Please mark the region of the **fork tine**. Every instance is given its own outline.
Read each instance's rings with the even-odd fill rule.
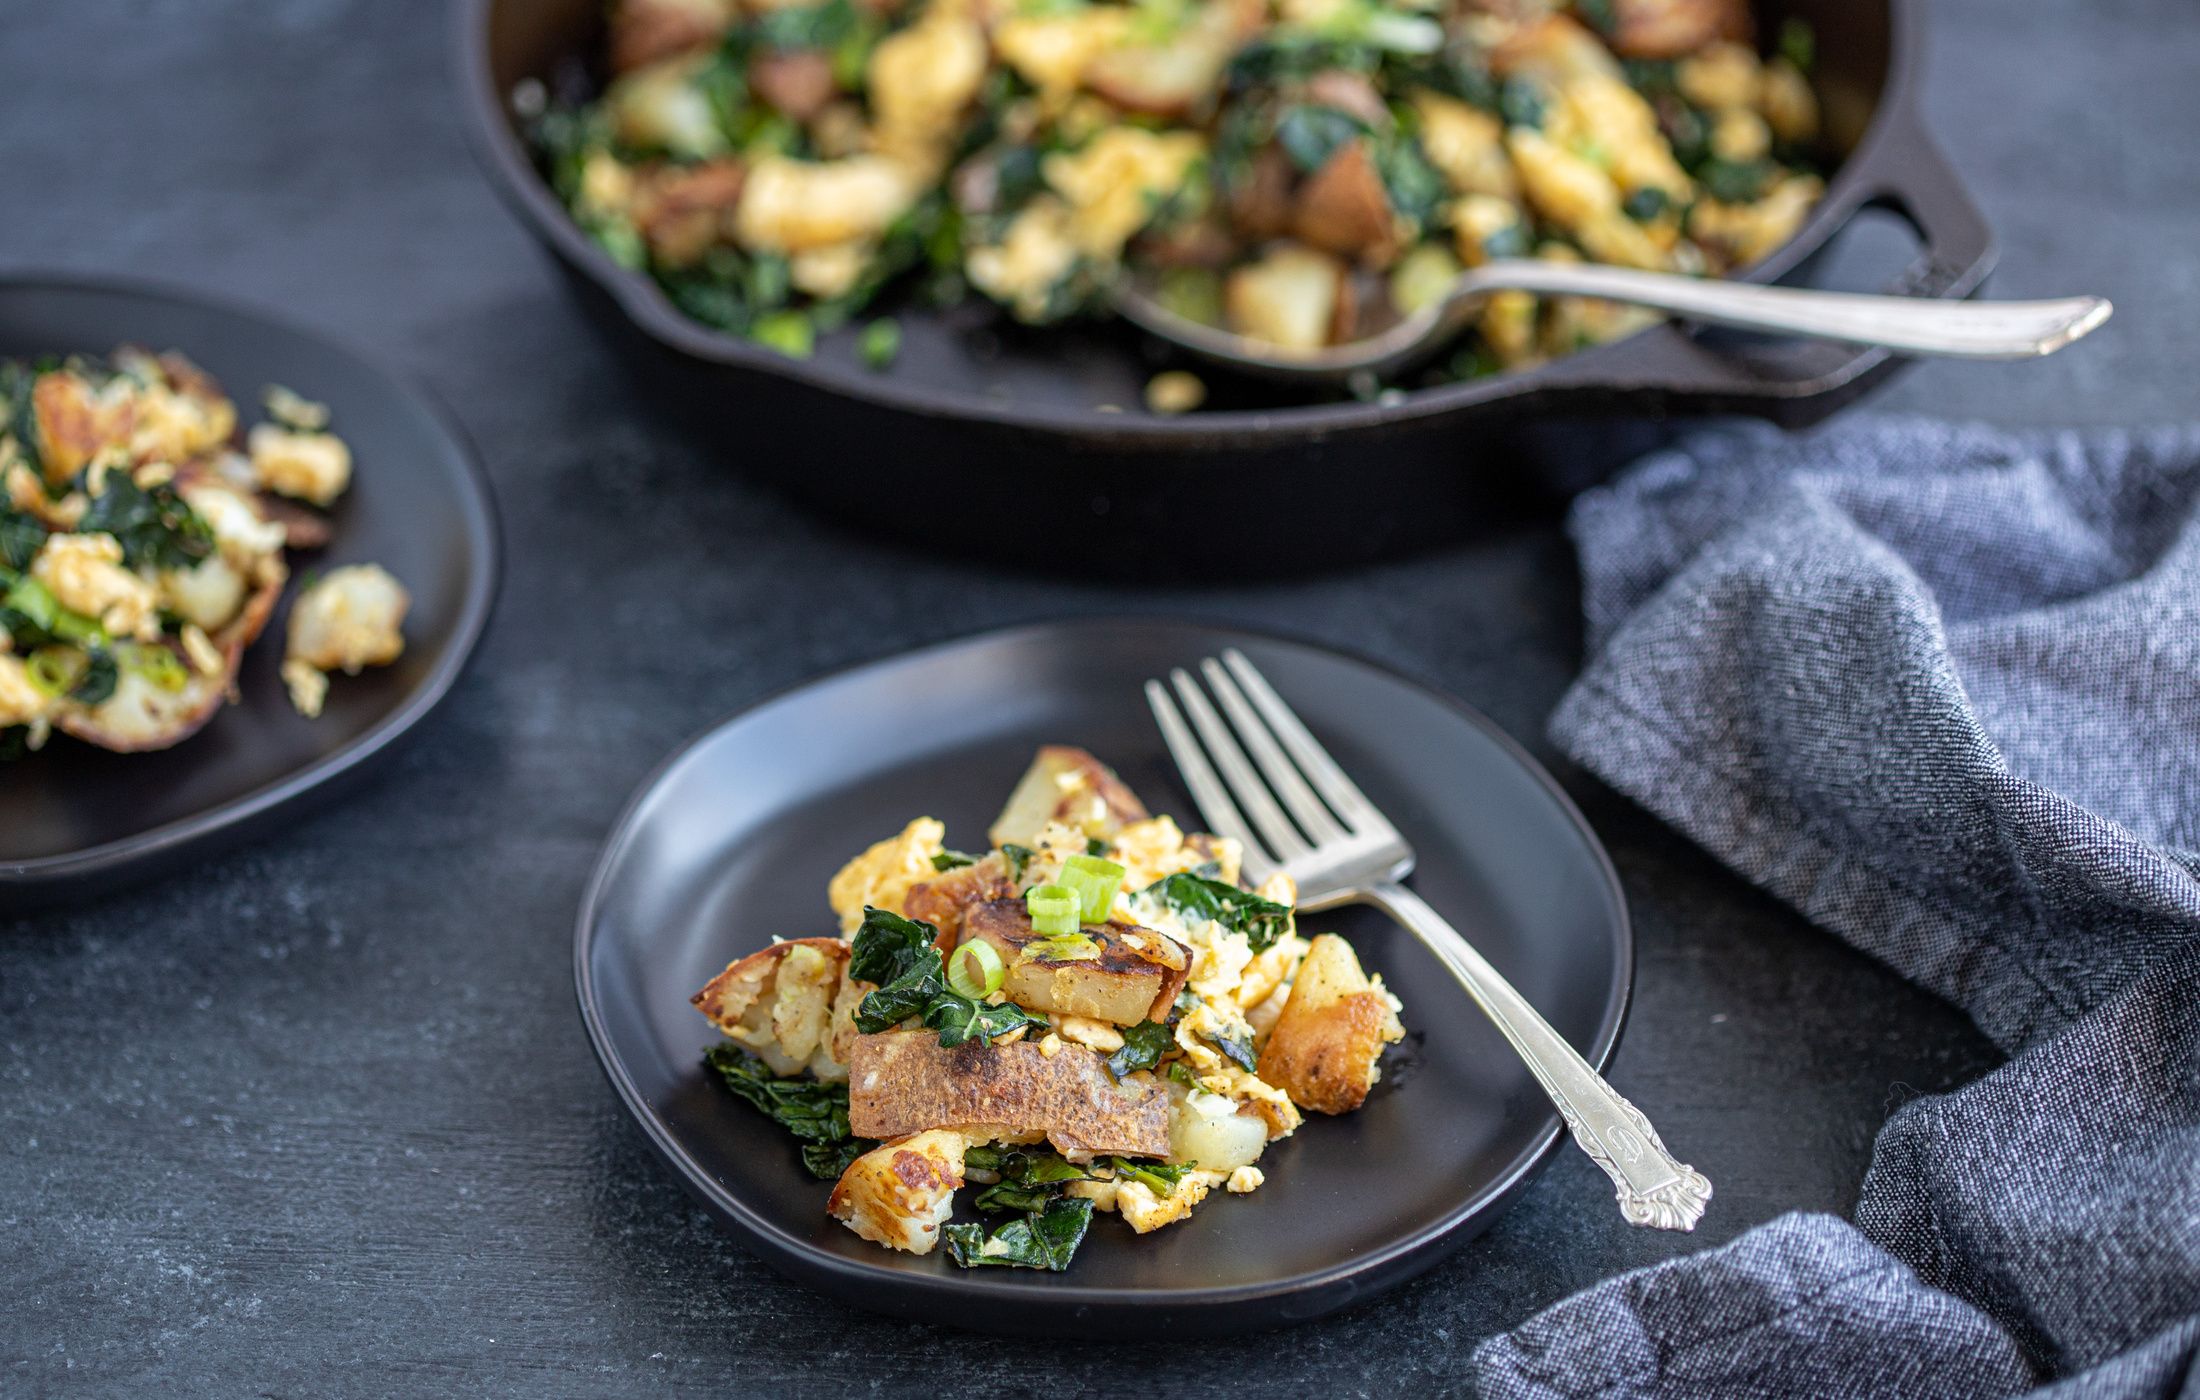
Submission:
[[[1381,833],[1395,834],[1395,828],[1352,782],[1339,765],[1313,737],[1257,669],[1238,649],[1226,649],[1223,659],[1258,710],[1338,816],[1362,834]]]
[[[1243,869],[1255,881],[1264,880],[1274,867],[1220,781],[1165,688],[1158,681],[1148,680],[1143,688],[1163,737],[1211,833],[1237,841],[1243,850]]]
[[[1257,775],[1238,743],[1190,674],[1181,668],[1173,668],[1170,675],[1179,699],[1194,725],[1207,752],[1222,773],[1239,808],[1246,813],[1280,863],[1287,863],[1307,853],[1307,844]]]
[[[1228,672],[1212,657],[1201,661],[1201,672],[1271,788],[1281,798],[1302,831],[1314,844],[1346,839],[1348,833],[1322,803],[1276,741],[1268,726],[1247,702]]]

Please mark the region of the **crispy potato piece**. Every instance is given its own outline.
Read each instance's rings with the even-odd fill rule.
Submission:
[[[856,1159],[841,1176],[828,1199],[828,1211],[862,1238],[898,1250],[918,1254],[931,1252],[952,1209],[954,1191],[962,1186],[966,1137],[953,1131],[928,1131],[886,1144]]]
[[[1262,24],[1266,7],[1257,0],[1230,0],[1201,6],[1196,19],[1169,40],[1158,45],[1133,43],[1107,49],[1095,56],[1086,67],[1083,80],[1090,89],[1125,110],[1180,119],[1207,105],[1219,90],[1223,74],[1238,46]]]
[[[1301,245],[1287,243],[1275,246],[1259,259],[1231,271],[1225,283],[1225,305],[1229,326],[1243,335],[1286,349],[1313,350],[1328,344],[1346,298],[1344,268],[1332,257]]]
[[[845,941],[832,938],[808,938],[779,943],[731,963],[692,997],[690,1002],[725,1035],[761,1056],[777,1075],[793,1075],[807,1069],[821,1079],[847,1078],[846,1060],[839,1053],[853,1035],[850,989],[862,986],[843,976],[851,950]]]
[[[942,1127],[961,1128],[976,1136],[1040,1133],[1062,1153],[1165,1156],[1169,1148],[1168,1096],[1162,1083],[1148,1074],[1134,1074],[1117,1083],[1108,1075],[1102,1056],[1081,1046],[1061,1043],[1050,1057],[1030,1040],[988,1046],[972,1041],[948,1050],[930,1030],[859,1036],[851,1060],[850,1126],[857,1136],[888,1139]]]
[[[1060,822],[1082,831],[1088,837],[1105,839],[1130,822],[1146,820],[1148,814],[1142,803],[1114,773],[1084,749],[1050,745],[1040,749],[987,833],[989,841],[996,847],[1009,844],[1032,845],[1048,822]]]
[[[1403,1038],[1403,1030],[1386,994],[1366,976],[1349,944],[1338,935],[1324,934],[1312,940],[1282,1014],[1261,1052],[1256,1071],[1260,1078],[1285,1090],[1299,1107],[1337,1115],[1360,1107],[1379,1075],[1377,1062],[1385,1045]]]
[[[615,73],[623,73],[688,50],[708,47],[716,43],[739,12],[735,0],[623,0],[612,9],[609,18],[610,65]]]
[[[165,692],[140,675],[124,672],[113,695],[97,706],[66,704],[54,715],[54,726],[77,738],[115,752],[144,752],[168,748],[191,736],[212,719],[233,691],[245,649],[257,638],[273,614],[287,576],[287,567],[277,558],[267,564],[264,578],[231,621],[208,638],[221,664],[210,673],[191,667],[189,679],[180,691]]]
[[[1378,268],[1394,260],[1398,248],[1397,223],[1385,186],[1364,139],[1345,142],[1322,166],[1299,186],[1294,203],[1293,231],[1300,240],[1319,249]]]
[[[1751,11],[1745,0],[1614,0],[1611,45],[1628,58],[1671,59],[1683,57],[1718,39],[1748,42],[1752,31]]]
[[[935,942],[944,951],[952,950],[958,943],[968,909],[985,901],[1006,898],[1016,893],[1016,885],[1000,852],[993,852],[971,865],[960,867],[911,885],[902,898],[902,913],[908,918],[931,924],[939,931]]]
[[[1099,945],[1100,957],[1090,960],[1054,962],[1028,956],[1027,947],[1042,937],[1033,928],[1024,901],[1008,897],[978,904],[965,912],[964,936],[992,945],[1007,970],[1002,989],[1017,1004],[1033,1011],[1098,1019],[1117,1025],[1131,1025],[1149,1019],[1163,1019],[1188,975],[1190,958],[1183,946],[1155,930],[1127,924],[1086,925],[1081,931]]]

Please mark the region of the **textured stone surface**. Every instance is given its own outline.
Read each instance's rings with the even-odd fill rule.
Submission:
[[[171,1393],[838,1393],[953,1385],[975,1395],[1041,1381],[1064,1396],[1274,1391],[1284,1375],[1325,1394],[1453,1388],[1471,1343],[1592,1279],[1687,1246],[1624,1228],[1595,1169],[1567,1153],[1483,1239],[1384,1301],[1316,1326],[1196,1348],[998,1343],[863,1315],[776,1279],[689,1206],[615,1107],[586,1049],[569,988],[570,921],[599,839],[631,788],[673,743],[749,700],[839,664],[1007,621],[1128,610],[1196,613],[1282,628],[1369,651],[1464,696],[1548,758],[1540,728],[1579,659],[1571,553],[1549,526],[1346,577],[1165,594],[1008,578],[855,540],[765,497],[643,415],[534,248],[474,171],[458,127],[436,7],[319,0],[224,6],[167,2],[33,7],[10,17],[0,68],[9,117],[6,263],[152,273],[274,306],[406,362],[447,397],[481,445],[501,493],[512,565],[493,632],[446,708],[373,785],[285,836],[102,904],[0,926],[0,1391],[157,1388]],[[2012,423],[2150,421],[2186,412],[2200,341],[2200,150],[2187,137],[2200,14],[2177,0],[2031,4],[2019,24],[1999,0],[1948,0],[1933,15],[1931,120],[2003,235],[2000,295],[2105,291],[2121,310],[2099,341],[2042,365],[1921,368],[1878,403]],[[1960,1017],[1756,894],[1625,803],[1561,769],[1614,853],[1640,923],[1639,997],[1615,1078],[1720,1188],[1699,1238],[1713,1243],[1788,1208],[1847,1208],[1889,1103],[1975,1076],[1994,1057]]]

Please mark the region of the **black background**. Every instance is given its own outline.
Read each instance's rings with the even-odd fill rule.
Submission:
[[[1007,1343],[866,1316],[781,1281],[717,1232],[650,1160],[590,1060],[571,1001],[570,922],[596,847],[632,787],[677,741],[752,699],[839,665],[1004,622],[1135,609],[1235,619],[1364,650],[1467,698],[1549,760],[1541,725],[1580,659],[1573,556],[1556,522],[1348,576],[1167,593],[1006,576],[954,561],[951,545],[881,546],[787,509],[648,416],[471,163],[456,115],[443,6],[372,0],[12,5],[1,47],[0,266],[135,271],[244,297],[352,338],[429,381],[476,436],[501,495],[511,567],[487,644],[445,708],[366,791],[276,839],[89,908],[0,923],[0,1391],[142,1388],[203,1394],[466,1391],[574,1394],[1023,1389],[1118,1396],[1279,1388],[1366,1394],[1457,1388],[1473,1343],[1597,1277],[1720,1241],[1786,1210],[1845,1210],[1889,1104],[1975,1077],[1996,1056],[1957,1014],[1804,924],[1591,780],[1553,762],[1614,852],[1639,924],[1638,1000],[1614,1077],[1720,1191],[1693,1241],[1629,1230],[1592,1165],[1568,1153],[1493,1230],[1442,1267],[1374,1304],[1313,1327],[1204,1345]],[[2119,314],[2094,340],[2041,365],[1920,367],[1877,405],[2008,423],[2145,423],[2187,414],[2200,343],[2200,142],[2194,142],[2200,13],[2184,0],[1942,0],[1933,14],[1927,114],[2003,237],[1998,296],[2104,292]]]

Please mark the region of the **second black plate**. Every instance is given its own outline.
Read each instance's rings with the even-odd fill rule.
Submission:
[[[354,486],[332,511],[333,539],[327,550],[292,555],[294,575],[363,561],[383,563],[412,593],[404,656],[392,666],[333,680],[325,712],[311,721],[293,712],[278,674],[288,604],[246,656],[240,699],[175,748],[148,754],[115,754],[57,735],[44,750],[0,769],[0,912],[64,895],[96,893],[267,825],[280,810],[355,771],[416,724],[449,690],[483,630],[495,592],[498,542],[487,484],[454,423],[417,391],[348,349],[255,313],[130,279],[30,277],[0,283],[0,356],[110,352],[121,343],[182,352],[220,380],[246,422],[257,421],[260,391],[277,382],[328,405],[358,464]]]
[[[1550,777],[1487,720],[1448,698],[1362,661],[1309,646],[1195,624],[1126,622],[1047,625],[980,636],[844,672],[763,703],[692,742],[644,786],[609,841],[578,922],[576,975],[583,1020],[612,1083],[661,1156],[718,1217],[782,1272],[866,1307],[937,1322],[1016,1333],[1092,1335],[1109,1324],[1135,1323],[1143,1336],[1203,1334],[1286,1323],[1343,1308],[1426,1267],[1486,1224],[1550,1151],[1561,1124],[1530,1075],[1429,951],[1366,909],[1307,917],[1304,932],[1342,931],[1403,1000],[1408,1035],[1364,1109],[1343,1118],[1311,1120],[1261,1159],[1268,1183],[1251,1196],[1213,1196],[1190,1221],[1142,1238],[1103,1216],[1067,1274],[958,1270],[943,1257],[894,1254],[862,1241],[824,1213],[827,1186],[804,1175],[790,1141],[705,1074],[699,1056],[717,1038],[687,997],[730,960],[781,938],[834,932],[824,887],[840,863],[919,814],[946,821],[950,845],[977,841],[1040,743],[1079,744],[1113,765],[1153,809],[1198,824],[1144,705],[1139,683],[1232,645],[1245,651],[1420,852],[1415,883],[1593,1063],[1609,1057],[1628,1002],[1633,950],[1623,898],[1600,845]]]

